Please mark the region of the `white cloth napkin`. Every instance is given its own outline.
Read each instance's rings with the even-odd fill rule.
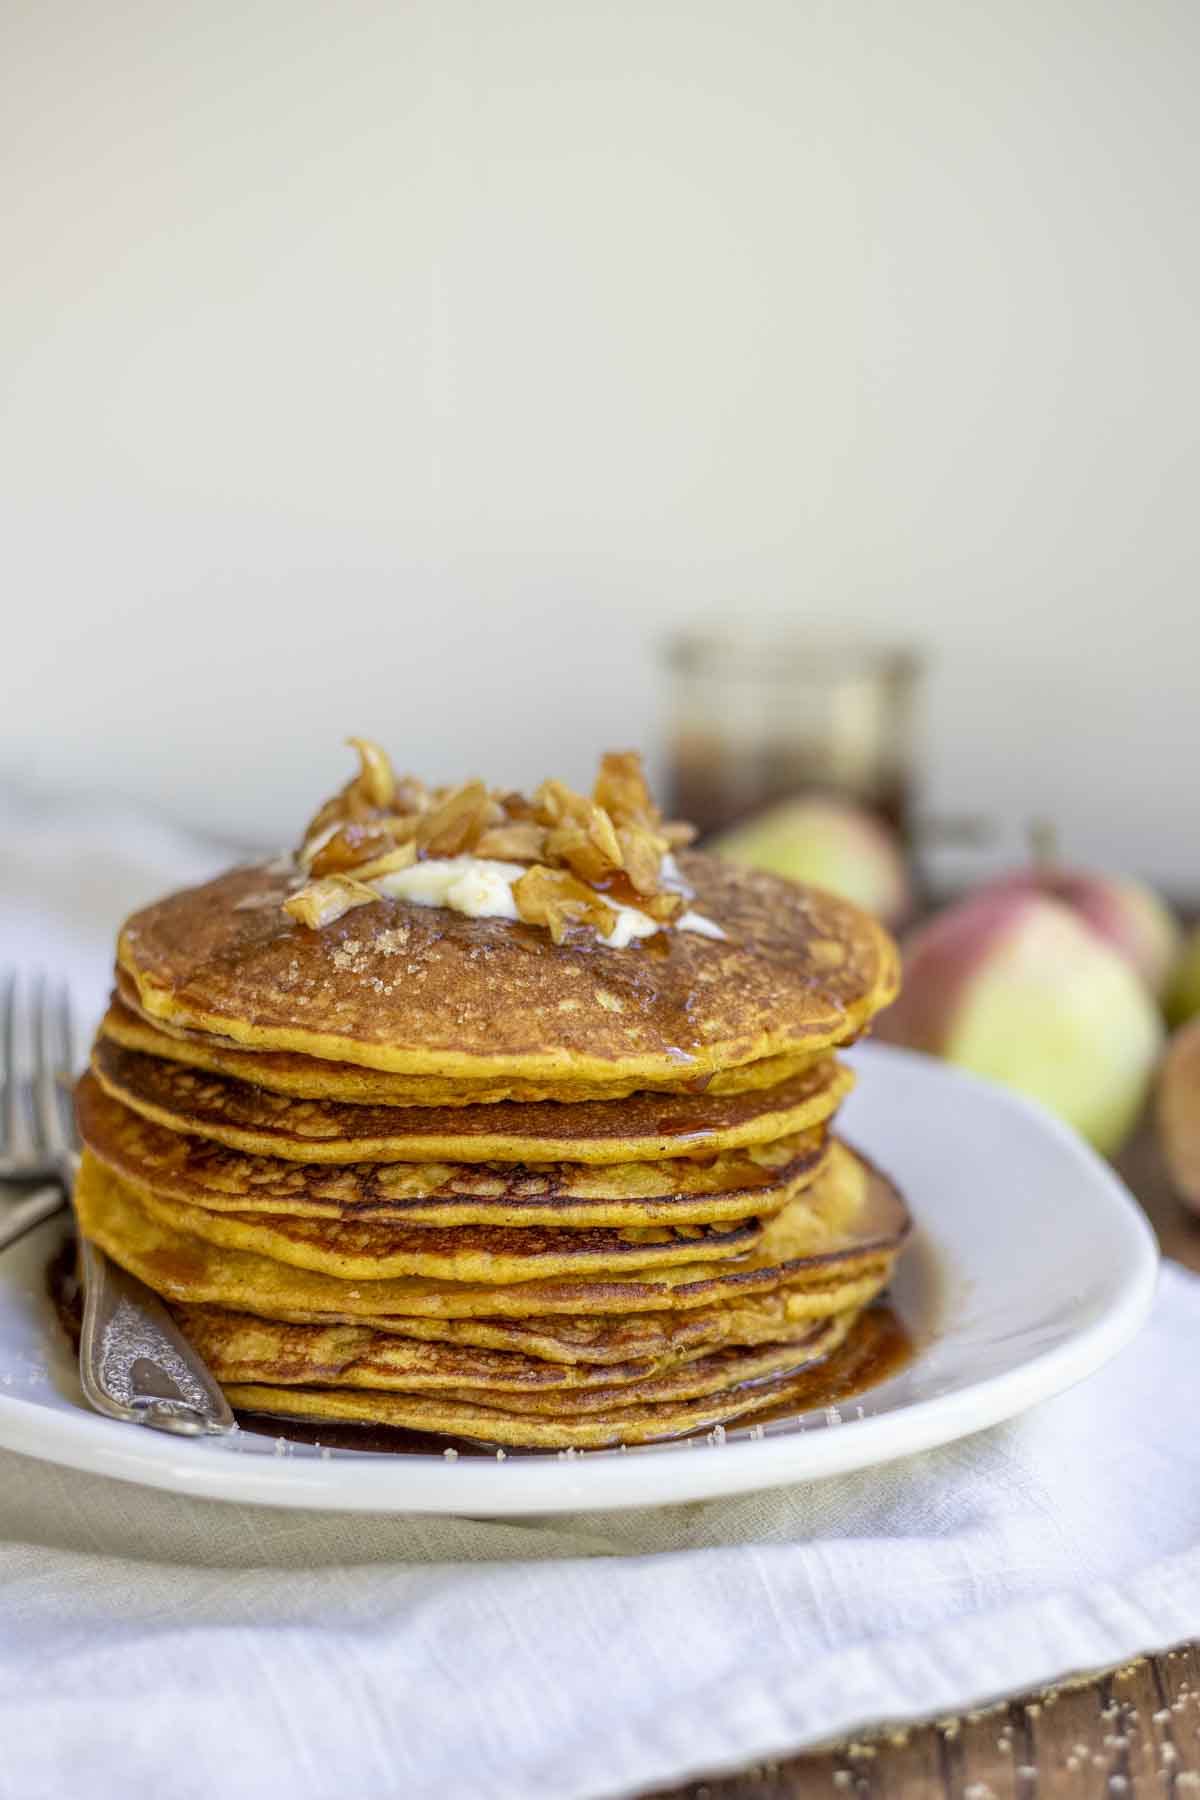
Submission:
[[[1200,1282],[1169,1265],[1150,1324],[1137,1342],[1089,1382],[1007,1426],[883,1469],[733,1501],[523,1523],[281,1512],[183,1499],[0,1454],[0,1798],[54,1800],[85,1785],[90,1799],[227,1800],[596,1800],[776,1756],[882,1722],[928,1717],[1182,1640],[1200,1632]],[[43,880],[69,880],[70,865],[43,834],[10,856],[0,875],[0,929],[27,953],[66,956],[94,1012],[102,996],[115,916],[139,884],[136,847],[125,859],[121,900],[90,890],[103,916],[32,902]],[[170,847],[154,832],[156,880],[172,879]],[[182,848],[174,869],[197,874],[206,853]]]

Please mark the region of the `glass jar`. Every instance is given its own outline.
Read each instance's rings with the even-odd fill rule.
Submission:
[[[663,651],[670,684],[666,788],[670,815],[692,820],[706,837],[778,800],[813,793],[838,795],[869,807],[910,841],[913,828],[915,733],[923,660],[915,649],[856,640],[833,640],[794,629],[685,631],[667,642]]]

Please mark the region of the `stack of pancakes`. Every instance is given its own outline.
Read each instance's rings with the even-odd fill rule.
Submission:
[[[852,1078],[831,1053],[860,1034],[896,991],[897,955],[884,930],[851,904],[695,853],[678,859],[695,908],[724,935],[669,929],[617,950],[590,929],[553,936],[531,924],[380,897],[314,929],[280,910],[296,878],[281,864],[240,869],[135,914],[120,937],[117,988],[77,1098],[85,1155],[76,1195],[81,1227],[103,1250],[161,1294],[240,1412],[293,1420],[396,1426],[499,1446],[582,1448],[651,1441],[802,1402],[813,1375],[887,1282],[909,1223],[897,1190],[829,1130]]]

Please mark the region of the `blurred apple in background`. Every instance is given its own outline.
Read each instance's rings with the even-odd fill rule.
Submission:
[[[1161,1046],[1164,1031],[1156,1004],[1128,960],[1072,908],[1024,881],[1000,883],[944,910],[912,936],[905,949],[904,987],[898,1001],[875,1022],[879,1037],[935,1054],[1041,1101],[1107,1154],[1116,1151],[1138,1118]]]
[[[781,802],[712,841],[711,848],[735,862],[823,888],[857,903],[893,927],[902,924],[912,911],[912,888],[904,855],[897,836],[873,813],[837,798],[810,797]]]
[[[1179,956],[1182,934],[1175,917],[1165,903],[1150,887],[1135,879],[1063,868],[1052,858],[1036,852],[1033,865],[995,884],[1002,890],[1036,892],[1064,904],[1130,962],[1158,1001],[1162,1000]]]
[[[1177,1031],[1171,1039],[1160,1073],[1157,1097],[1158,1122],[1163,1151],[1174,1183],[1180,1194],[1196,1211],[1200,1211],[1200,1017],[1196,1017]]]
[[[1188,936],[1176,964],[1167,996],[1167,1015],[1170,1023],[1179,1025],[1200,1013],[1200,926],[1196,926]]]

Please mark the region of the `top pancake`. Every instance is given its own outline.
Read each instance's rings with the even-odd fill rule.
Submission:
[[[216,1035],[243,1047],[291,1052],[400,1073],[468,1079],[505,1075],[599,1082],[705,1074],[779,1054],[813,1053],[856,1037],[898,989],[896,946],[878,922],[846,900],[698,854],[680,857],[681,872],[694,891],[694,908],[722,927],[724,940],[672,928],[617,950],[589,931],[574,932],[559,945],[540,927],[382,898],[316,930],[296,923],[281,911],[289,877],[261,867],[242,868],[135,913],[121,934],[117,960],[136,987],[138,1008],[152,1020]]]

